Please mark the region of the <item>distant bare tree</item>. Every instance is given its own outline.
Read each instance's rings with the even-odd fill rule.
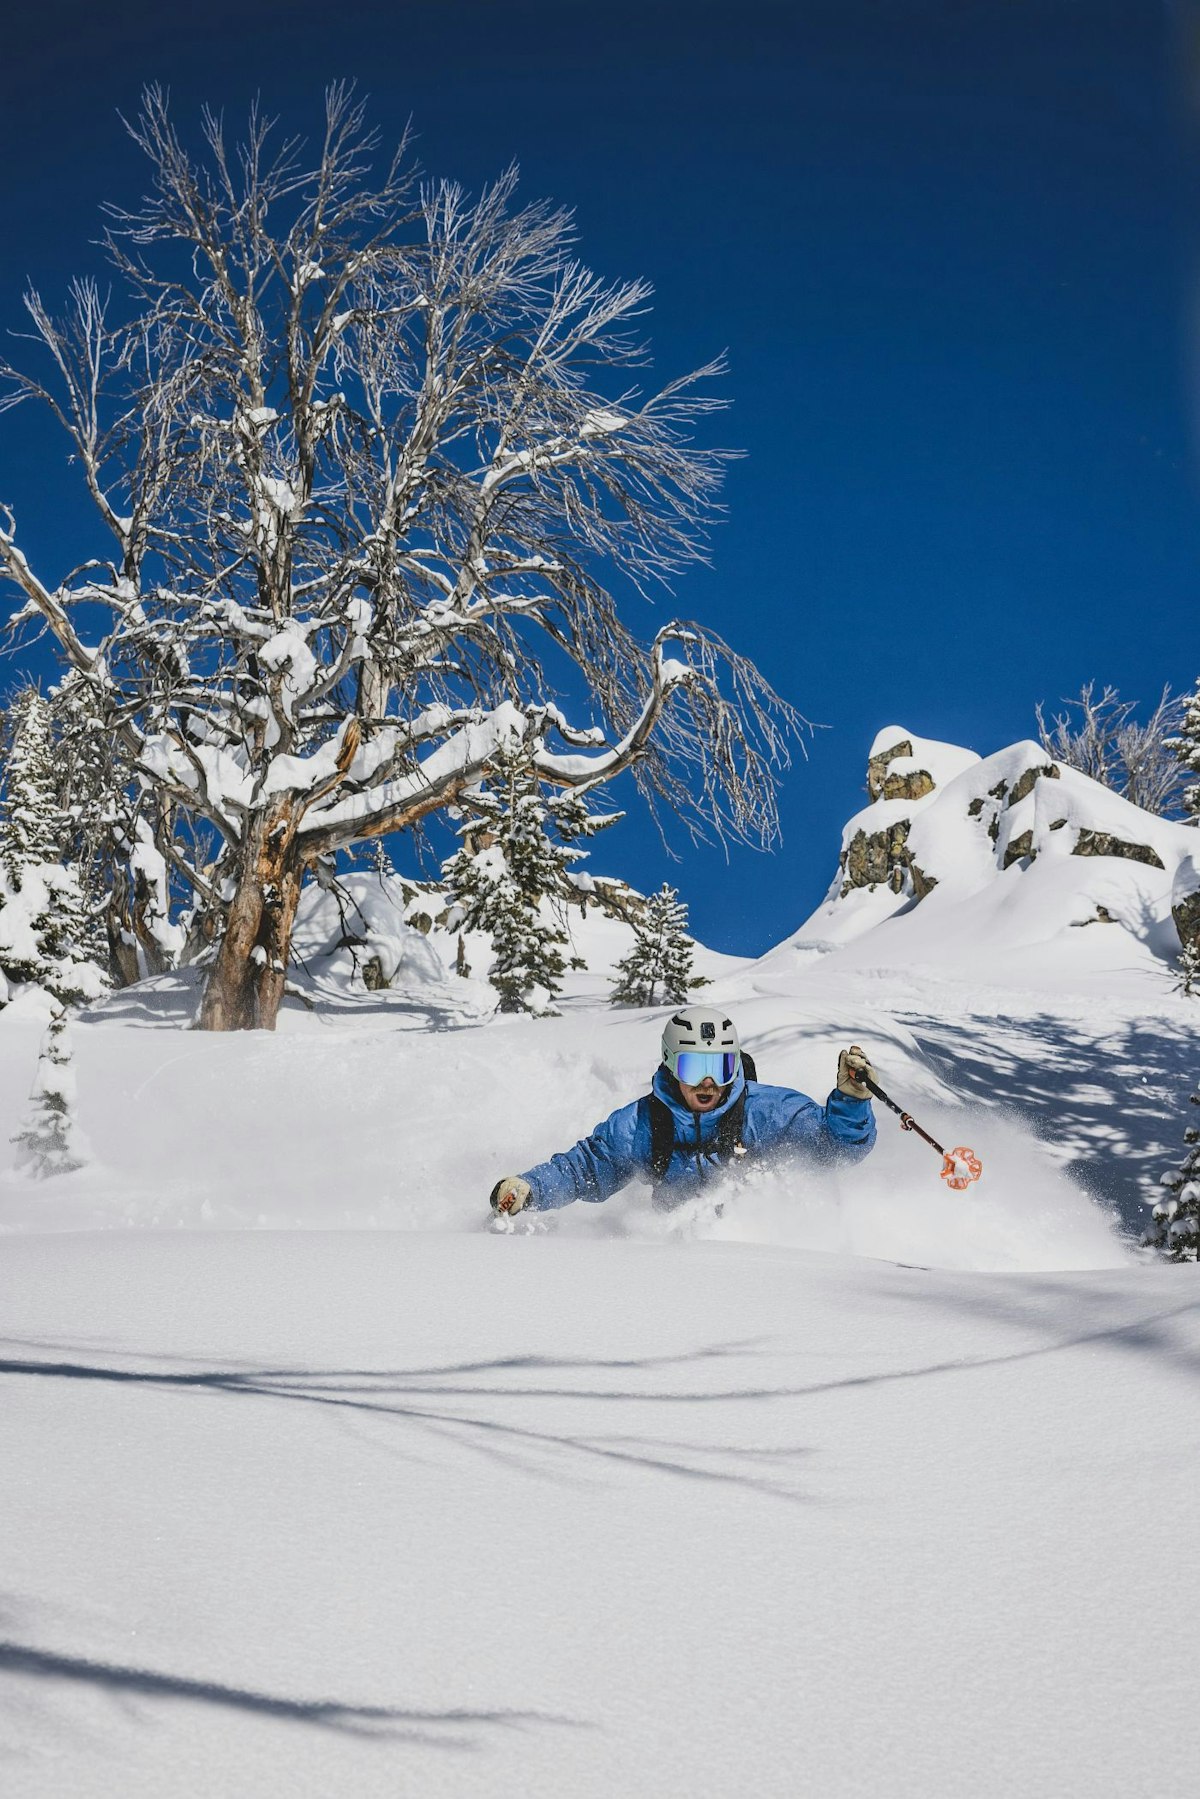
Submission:
[[[1097,697],[1094,681],[1085,683],[1078,698],[1061,702],[1068,708],[1047,724],[1041,702],[1036,707],[1040,743],[1055,759],[1088,775],[1145,810],[1165,816],[1180,808],[1184,774],[1173,746],[1183,713],[1184,702],[1166,686],[1153,712],[1143,724],[1136,719],[1137,701],[1122,701],[1117,688],[1107,685]]]
[[[583,792],[624,772],[699,830],[767,844],[777,833],[775,785],[798,720],[750,664],[702,626],[669,622],[647,642],[628,625],[624,602],[702,558],[727,453],[696,446],[694,426],[718,404],[702,391],[718,362],[646,395],[627,372],[648,362],[637,328],[651,293],[644,281],[606,283],[576,260],[571,216],[544,203],[517,206],[513,171],[472,200],[451,182],[419,182],[401,149],[373,176],[376,140],[350,90],[329,91],[322,144],[312,158],[254,111],[240,145],[207,113],[200,153],[185,146],[156,88],[130,131],[151,165],[151,194],[134,210],[111,209],[107,251],[119,279],[114,301],[93,280],[76,283],[65,319],[31,293],[26,300],[45,374],[0,367],[10,402],[40,401],[63,426],[105,542],[79,570],[45,578],[22,547],[12,512],[0,506],[0,569],[25,595],[22,617],[49,633],[161,816],[184,822],[159,847],[174,880],[189,880],[215,947],[200,1020],[207,1029],[274,1026],[301,884],[316,862],[456,805],[485,779],[500,746],[522,744],[544,784]],[[573,725],[561,705],[564,680],[592,716]]]

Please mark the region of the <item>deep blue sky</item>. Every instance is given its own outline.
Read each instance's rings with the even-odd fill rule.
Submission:
[[[861,802],[863,763],[874,730],[890,721],[987,751],[1032,732],[1035,700],[1055,701],[1093,676],[1145,701],[1200,674],[1195,601],[1200,563],[1193,122],[1195,11],[1144,0],[698,0],[573,4],[571,0],[360,1],[85,7],[22,3],[0,42],[7,77],[0,119],[0,326],[16,326],[26,278],[55,299],[71,274],[92,269],[100,203],[141,192],[140,162],[118,123],[147,79],[167,82],[182,116],[211,101],[236,120],[256,91],[291,126],[315,126],[325,82],[355,76],[389,135],[413,116],[423,165],[475,185],[516,158],[527,196],[548,194],[576,208],[584,257],[605,274],[648,276],[658,289],[651,336],[664,377],[729,348],[731,409],[715,434],[749,453],[732,471],[712,568],[685,577],[672,609],[715,623],[823,730],[785,783],[785,845],[775,856],[692,851],[680,830],[674,866],[640,819],[597,845],[597,866],[649,886],[666,875],[681,884],[698,934],[721,949],[760,951],[798,925],[832,876],[841,822]],[[46,429],[19,413],[0,421],[0,497],[19,506],[25,536],[52,576],[64,571],[80,538],[64,511],[61,449]]]

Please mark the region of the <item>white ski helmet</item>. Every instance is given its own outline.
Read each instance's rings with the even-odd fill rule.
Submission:
[[[688,1085],[699,1085],[704,1078],[711,1077],[719,1087],[729,1085],[735,1078],[741,1062],[740,1044],[736,1027],[722,1009],[702,1006],[688,1006],[675,1013],[665,1025],[662,1040],[662,1062],[674,1077]]]

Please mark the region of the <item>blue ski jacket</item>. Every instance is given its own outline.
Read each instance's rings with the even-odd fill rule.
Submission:
[[[675,1127],[674,1148],[658,1189],[660,1203],[679,1203],[722,1166],[718,1145],[721,1121],[746,1093],[741,1139],[749,1153],[785,1155],[798,1151],[817,1161],[858,1161],[872,1149],[876,1135],[872,1104],[834,1090],[823,1107],[798,1091],[746,1081],[740,1071],[722,1104],[706,1114],[693,1114],[684,1104],[671,1074],[661,1065],[653,1080],[653,1091],[669,1108]],[[619,1109],[573,1147],[524,1173],[532,1191],[530,1206],[539,1210],[555,1209],[577,1200],[603,1202],[634,1178],[653,1179],[651,1116],[647,1097]]]

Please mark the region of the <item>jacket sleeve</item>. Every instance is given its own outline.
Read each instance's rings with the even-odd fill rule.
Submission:
[[[640,1102],[635,1102],[616,1111],[570,1149],[527,1171],[524,1177],[534,1192],[530,1204],[537,1210],[556,1209],[579,1199],[594,1202],[605,1200],[650,1166],[650,1131]]]
[[[820,1161],[857,1161],[869,1153],[876,1139],[876,1126],[871,1101],[855,1099],[834,1089],[823,1107],[807,1096],[791,1090],[767,1090],[770,1096],[761,1137],[765,1148],[802,1148]]]

